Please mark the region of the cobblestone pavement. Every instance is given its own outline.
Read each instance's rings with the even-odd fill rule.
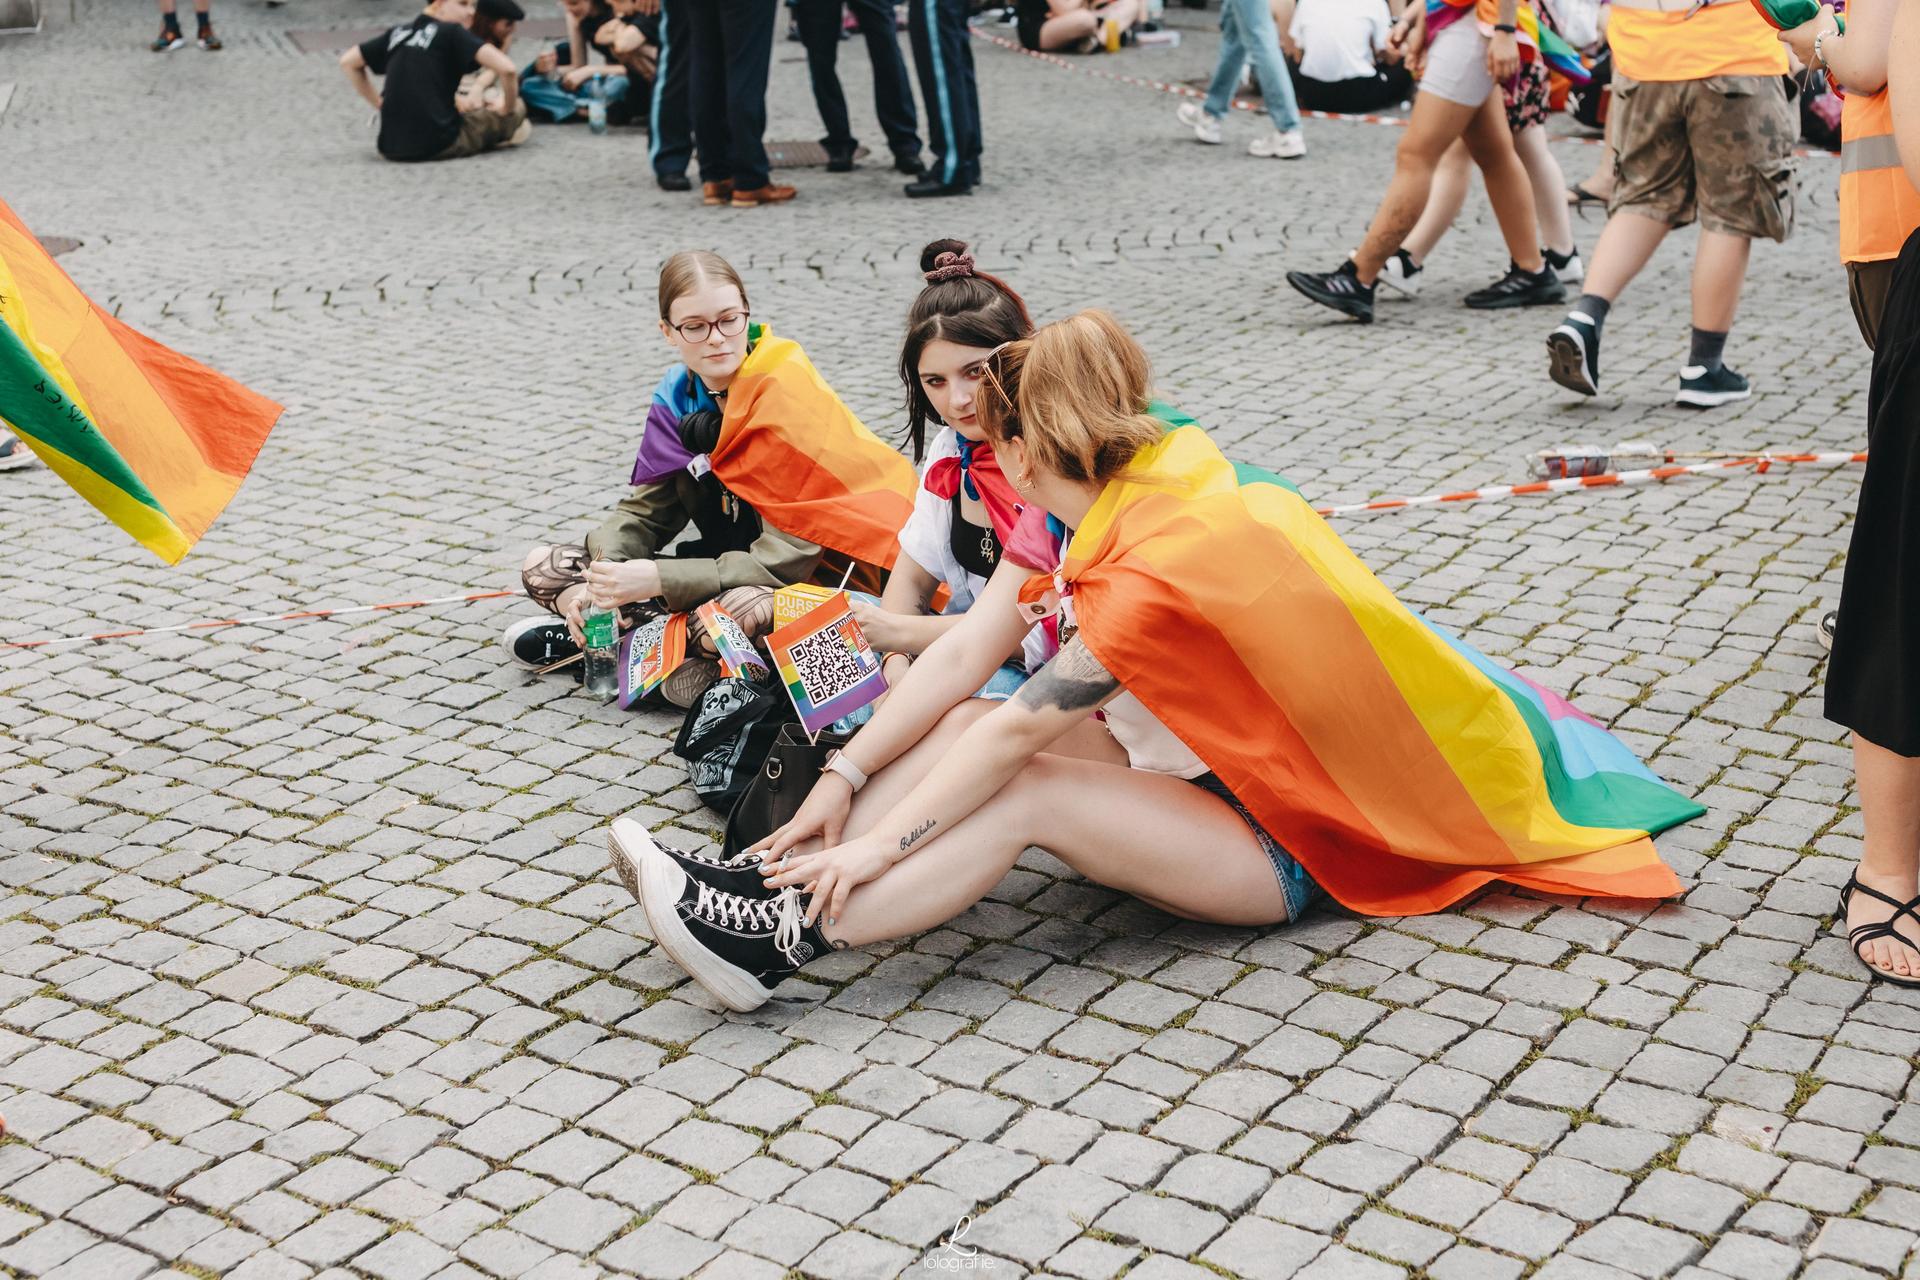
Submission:
[[[1821,718],[1821,659],[1808,623],[1835,599],[1858,472],[1779,469],[1769,475],[1350,520],[1341,531],[1406,598],[1605,719],[1711,813],[1659,842],[1689,890],[1665,905],[1492,893],[1434,918],[1360,921],[1330,911],[1270,932],[1186,926],[1087,884],[1036,851],[976,910],[909,944],[834,955],[758,1015],[725,1018],[650,945],[642,915],[604,869],[603,826],[626,811],[688,843],[714,832],[668,749],[670,718],[618,713],[503,665],[493,639],[518,609],[499,604],[0,656],[0,1151],[0,1271],[59,1280],[196,1277],[882,1276],[926,1266],[1068,1276],[1542,1279],[1920,1276],[1920,999],[1863,983],[1830,919],[1861,830],[1841,733]],[[1689,417],[1666,406],[1685,343],[1685,236],[1615,310],[1602,400],[1572,405],[1544,379],[1545,313],[1469,316],[1455,300],[1496,273],[1498,245],[1482,209],[1442,251],[1426,296],[1364,329],[1329,322],[1278,282],[1283,268],[1332,263],[1358,235],[1391,159],[1392,129],[1310,122],[1311,157],[1286,166],[1183,140],[1168,98],[980,48],[989,183],[969,201],[908,205],[886,172],[801,172],[795,205],[735,214],[654,189],[637,132],[544,131],[523,151],[446,166],[386,166],[329,56],[300,54],[287,32],[375,25],[402,11],[370,0],[217,5],[227,52],[148,55],[149,8],[79,0],[79,24],[0,43],[3,195],[37,231],[83,241],[62,263],[123,316],[287,402],[290,410],[229,513],[180,569],[161,569],[41,470],[0,476],[0,635],[8,638],[507,586],[524,546],[582,528],[616,495],[663,349],[652,331],[653,267],[672,248],[713,245],[742,267],[759,316],[797,337],[870,423],[900,425],[893,357],[922,242],[960,233],[1049,316],[1109,305],[1144,338],[1164,389],[1249,458],[1286,470],[1319,502],[1513,480],[1524,452],[1560,439],[1646,437],[1674,447],[1859,447],[1867,378],[1833,253],[1832,167],[1809,161],[1799,236],[1759,250],[1732,357],[1760,387],[1744,406]],[[1125,54],[1125,65],[1188,78],[1208,69],[1211,16],[1176,10],[1183,48]],[[772,137],[815,136],[797,45],[780,44]],[[848,46],[849,91],[864,122],[865,59]],[[1569,141],[1560,152],[1576,177],[1594,153]]]

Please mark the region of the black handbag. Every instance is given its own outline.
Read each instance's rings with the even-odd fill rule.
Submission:
[[[729,859],[762,840],[792,819],[816,782],[830,754],[850,742],[852,735],[822,731],[812,743],[796,720],[781,723],[763,762],[729,814],[722,845],[722,856]]]
[[[759,772],[783,724],[793,720],[792,707],[783,688],[741,676],[717,679],[690,709],[673,744],[673,751],[688,762],[689,781],[704,803],[722,813],[730,813]]]

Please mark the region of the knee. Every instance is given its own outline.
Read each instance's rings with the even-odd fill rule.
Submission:
[[[537,546],[531,550],[523,560],[522,571],[523,576],[532,572],[542,565],[547,562],[553,550],[552,546]]]
[[[1403,136],[1396,148],[1396,165],[1403,172],[1431,176],[1438,167],[1438,157],[1422,139],[1410,135]]]

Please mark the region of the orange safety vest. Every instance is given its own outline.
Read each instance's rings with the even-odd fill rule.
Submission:
[[[1897,259],[1907,238],[1920,224],[1920,194],[1903,169],[1896,143],[1888,91],[1871,94],[1847,93],[1843,106],[1841,168],[1839,183],[1839,239],[1842,262],[1858,263]]]
[[[1729,75],[1785,75],[1789,68],[1784,47],[1747,0],[1709,0],[1702,6],[1691,0],[1613,0],[1606,30],[1616,72],[1634,81],[1675,82]]]

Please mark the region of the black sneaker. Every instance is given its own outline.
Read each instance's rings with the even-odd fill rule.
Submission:
[[[641,900],[655,939],[692,978],[729,1008],[744,1013],[762,1006],[781,981],[830,946],[819,930],[801,925],[805,908],[796,889],[769,890],[759,885],[750,892],[737,892],[711,872],[679,862],[657,849],[641,851],[636,868]]]
[[[1723,364],[1710,369],[1700,365],[1691,365],[1682,369],[1679,389],[1674,397],[1676,403],[1693,407],[1716,407],[1751,396],[1751,386],[1747,379]]]
[[[1591,396],[1598,394],[1598,355],[1600,343],[1599,327],[1592,317],[1583,312],[1574,311],[1549,335],[1547,342],[1550,358],[1549,374],[1555,383],[1584,395]]]
[[[925,176],[925,169],[918,153],[909,154],[903,153],[894,153],[893,166],[896,172],[918,178]]]
[[[845,173],[853,171],[855,167],[856,144],[849,144],[841,146],[822,143],[828,158],[826,168],[829,173]]]
[[[685,172],[676,172],[658,173],[655,178],[660,190],[672,192],[685,192],[691,189],[691,180]]]
[[[514,622],[503,633],[502,642],[516,663],[530,669],[539,669],[581,653],[581,648],[574,640],[565,622],[552,615],[543,615]]]
[[[1827,611],[1816,621],[1816,637],[1824,650],[1831,652],[1837,627],[1837,611]]]
[[[1544,264],[1538,272],[1526,271],[1511,263],[1508,272],[1493,284],[1469,294],[1464,298],[1464,305],[1471,309],[1489,310],[1560,304],[1566,300],[1566,290],[1551,266]]]
[[[1350,259],[1330,273],[1288,272],[1285,278],[1292,287],[1311,300],[1352,317],[1364,324],[1372,324],[1376,286],[1362,283],[1358,280],[1356,264]]]
[[[677,850],[660,845],[639,821],[629,818],[614,820],[608,833],[609,866],[637,901],[641,899],[639,875],[643,857],[649,851],[658,851],[680,863],[691,875],[697,871],[711,883],[732,892],[751,896],[765,893],[764,880],[757,862],[732,865],[715,853]]]

